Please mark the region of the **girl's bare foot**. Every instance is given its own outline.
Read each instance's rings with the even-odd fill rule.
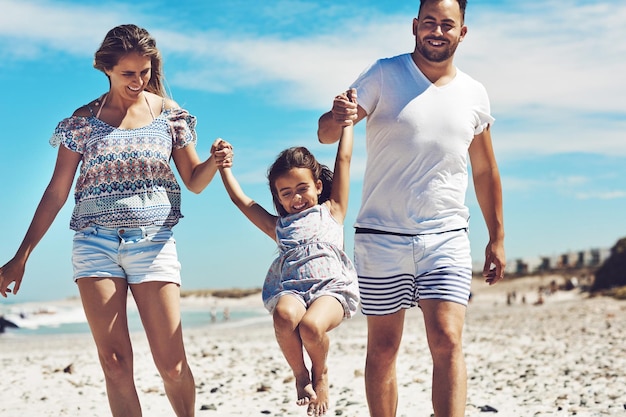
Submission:
[[[325,371],[318,377],[317,375],[313,375],[313,386],[317,397],[315,401],[312,400],[309,405],[306,413],[310,416],[314,416],[316,417],[325,415],[328,410],[329,406],[328,381],[328,377],[327,370],[323,370]]]
[[[314,389],[310,379],[308,375],[304,378],[296,378],[297,399],[296,404],[300,406],[310,405],[313,402],[317,401],[317,395]]]

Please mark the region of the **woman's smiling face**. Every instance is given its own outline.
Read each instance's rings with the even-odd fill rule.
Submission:
[[[140,55],[136,53],[131,53],[120,58],[117,64],[112,68],[105,71],[111,82],[111,89],[121,94],[126,97],[137,97],[146,88],[151,77],[151,57]]]

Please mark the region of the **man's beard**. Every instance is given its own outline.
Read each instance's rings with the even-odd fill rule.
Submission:
[[[457,48],[459,41],[452,43],[448,43],[446,47],[442,49],[438,49],[434,50],[427,45],[428,38],[421,41],[419,40],[416,41],[416,48],[419,53],[427,60],[433,62],[443,62],[447,60],[453,56]]]

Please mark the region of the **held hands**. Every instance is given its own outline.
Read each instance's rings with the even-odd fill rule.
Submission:
[[[8,294],[12,293],[16,295],[18,293],[25,269],[25,264],[14,258],[0,268],[0,294],[6,299]],[[11,283],[14,283],[13,289],[8,288]]]
[[[336,96],[333,101],[333,106],[331,110],[333,120],[343,127],[348,126],[352,126],[356,121],[358,117],[358,110],[357,93],[356,89],[352,88]]]
[[[215,163],[219,169],[232,167],[234,154],[232,145],[226,141],[218,137],[212,145],[211,149],[211,153],[214,157]]]

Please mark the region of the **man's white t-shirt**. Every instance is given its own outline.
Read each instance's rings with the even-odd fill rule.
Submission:
[[[455,78],[445,86],[437,87],[426,78],[415,64],[410,53],[379,60],[363,73],[351,86],[357,89],[358,104],[368,113],[366,129],[367,162],[363,185],[362,202],[355,226],[394,233],[411,234],[437,233],[468,227],[469,210],[464,203],[468,180],[467,155],[469,146],[475,135],[479,134],[495,120],[490,114],[490,103],[484,86],[458,69]]]

